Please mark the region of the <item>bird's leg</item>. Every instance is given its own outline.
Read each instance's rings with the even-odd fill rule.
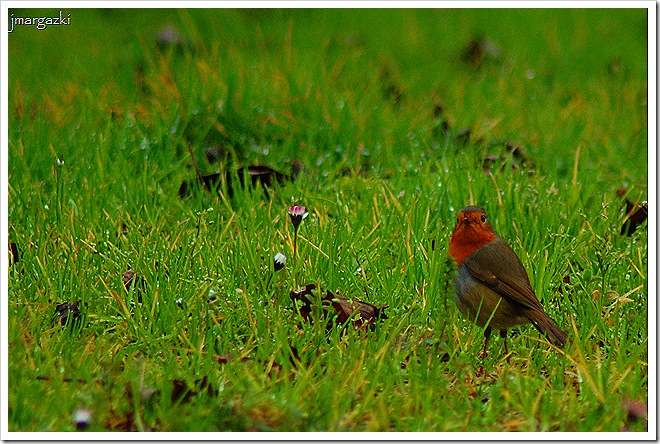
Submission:
[[[481,359],[485,359],[485,358],[487,355],[487,349],[488,343],[491,333],[491,328],[489,327],[488,326],[484,332],[485,340],[484,348],[481,354]]]
[[[505,329],[501,330],[500,331],[500,336],[504,341],[505,352],[507,363],[510,363],[510,359],[509,354],[507,342],[507,330]]]

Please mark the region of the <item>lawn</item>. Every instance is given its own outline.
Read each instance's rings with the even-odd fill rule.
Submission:
[[[8,432],[65,431],[577,431],[581,432],[656,431],[648,422],[649,363],[648,232],[644,217],[649,188],[647,9],[69,9],[71,23],[44,29],[22,24],[9,35],[8,239],[11,247],[4,321],[8,321]],[[489,354],[482,358],[483,330],[459,313],[453,300],[454,265],[446,252],[459,209],[468,204],[484,206],[496,231],[517,252],[544,307],[569,336],[569,345],[558,350],[528,324],[509,338],[510,363],[498,334],[491,337]],[[14,17],[50,16],[59,10],[10,9]],[[287,210],[304,205],[308,214],[296,227]]]

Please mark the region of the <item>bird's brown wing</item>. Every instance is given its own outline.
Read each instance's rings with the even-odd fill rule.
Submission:
[[[529,308],[544,311],[533,290],[524,267],[517,256],[505,242],[498,237],[467,258],[463,263],[467,268],[472,276],[493,290],[508,298]]]

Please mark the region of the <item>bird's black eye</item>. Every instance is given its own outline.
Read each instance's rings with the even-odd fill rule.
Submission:
[[[484,223],[486,222],[487,218],[485,214],[482,214],[481,217],[481,222]]]

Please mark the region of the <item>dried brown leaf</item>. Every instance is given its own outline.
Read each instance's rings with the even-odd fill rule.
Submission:
[[[192,397],[204,392],[209,396],[217,396],[218,392],[209,381],[207,375],[194,382],[192,387],[188,386],[185,381],[177,379],[172,381],[172,387],[171,402],[174,403],[178,402],[183,403],[189,402]]]
[[[20,259],[20,253],[17,244],[14,242],[9,242],[8,249],[9,247],[9,263],[10,267],[13,264],[17,263]]]
[[[272,186],[276,183],[280,184],[292,180],[292,176],[277,171],[269,167],[260,165],[253,165],[235,171],[238,179],[238,186],[245,187],[246,181],[246,177],[249,177],[253,186],[261,184],[267,193],[267,188]],[[202,184],[205,190],[210,191],[217,189],[221,185],[223,177],[227,188],[227,193],[229,197],[233,197],[235,185],[232,171],[225,171],[224,174],[220,173],[216,173],[205,175],[198,177],[198,181]],[[183,198],[191,194],[195,181],[183,181],[178,192],[179,196]]]
[[[82,304],[81,300],[78,300],[74,302],[67,302],[61,303],[56,305],[55,312],[53,318],[53,322],[59,321],[62,326],[67,324],[72,325],[81,320],[82,316],[81,310]]]
[[[308,320],[311,314],[312,308],[312,302],[308,296],[313,297],[312,290],[316,289],[316,284],[307,284],[305,287],[300,289],[296,292],[290,290],[290,297],[293,303],[295,311],[296,309],[300,314],[305,322]],[[302,302],[302,305],[299,306],[296,301]]]
[[[375,328],[375,321],[388,318],[382,310],[388,306],[378,307],[366,302],[350,300],[342,296],[333,293],[328,290],[324,299],[330,301],[333,307],[338,314],[336,322],[341,325],[353,317],[356,312],[358,313],[353,320],[353,325],[357,328],[369,327],[373,331]]]
[[[327,329],[333,329],[333,319],[335,325],[345,325],[349,319],[353,319],[353,325],[359,329],[369,327],[373,332],[376,320],[386,319],[387,317],[383,310],[388,306],[378,307],[366,302],[355,300],[351,300],[327,290],[325,296],[320,300],[323,305],[323,310],[326,315],[337,314],[333,318],[329,319]],[[312,291],[316,289],[316,284],[309,284],[297,292],[290,291],[290,296],[301,315],[305,321],[309,321],[313,308],[313,296]],[[301,306],[298,306],[297,301],[303,302]],[[330,307],[335,311],[331,313]],[[329,304],[323,304],[324,301]]]
[[[638,206],[626,199],[626,215],[621,230],[621,235],[631,236],[637,229],[648,217],[648,205],[647,201],[643,201]]]
[[[146,283],[143,277],[137,275],[136,271],[132,270],[125,271],[122,275],[122,281],[127,292],[130,292],[132,287],[134,289],[137,299],[137,303],[142,303],[142,292],[146,290]]]

